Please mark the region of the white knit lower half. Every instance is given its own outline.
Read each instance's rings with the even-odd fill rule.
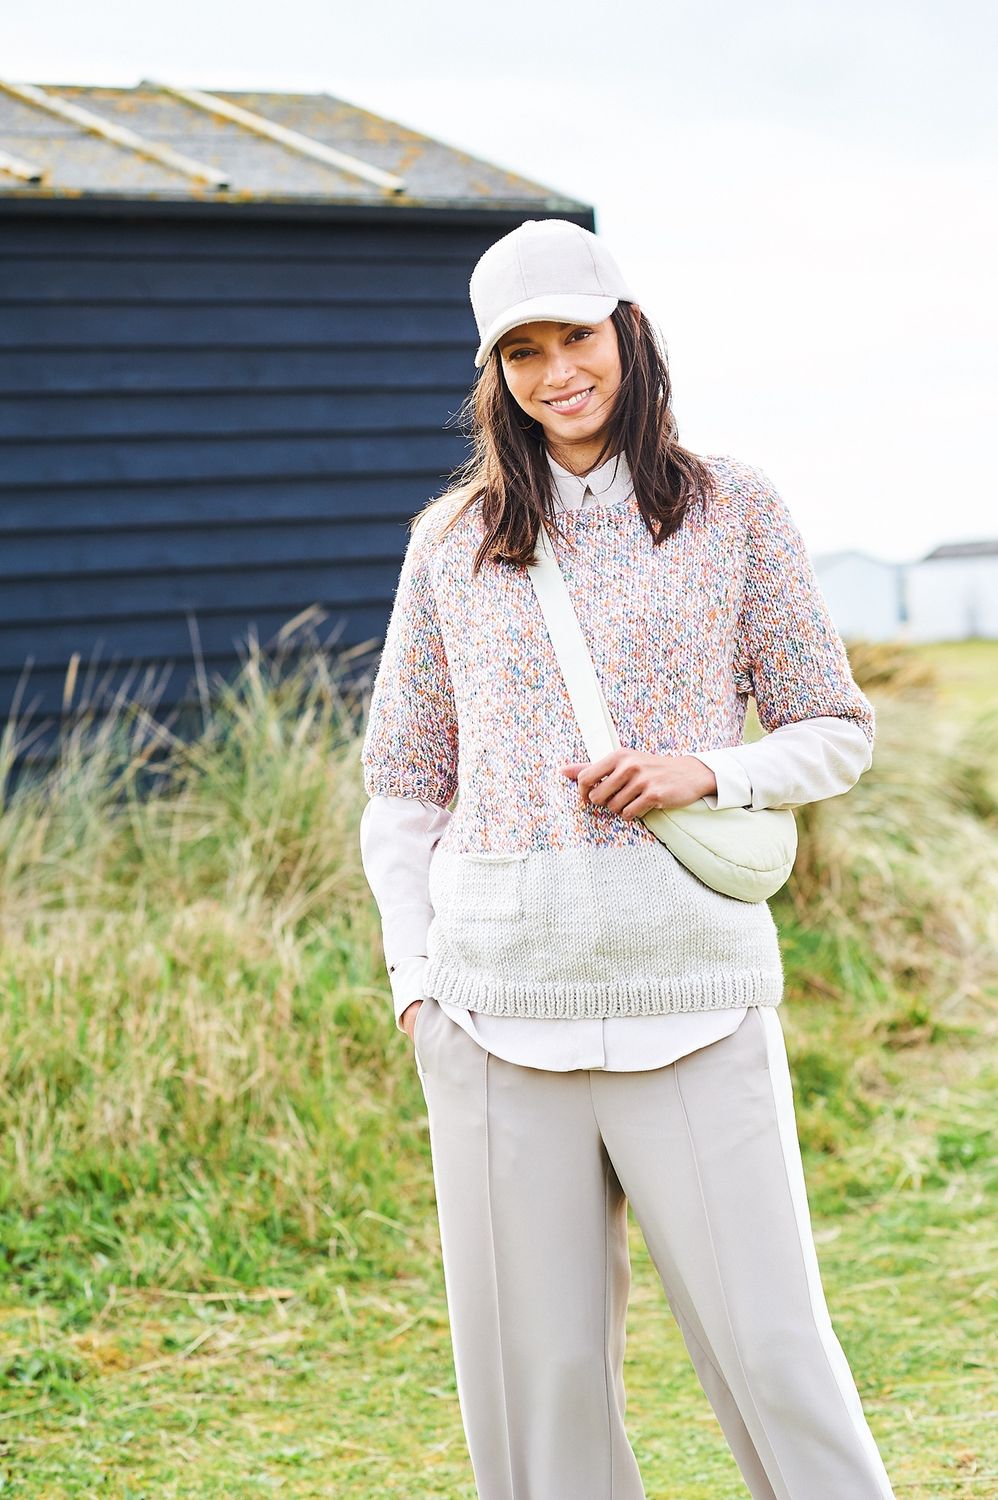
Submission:
[[[883,1500],[895,1500],[890,1480],[862,1408],[860,1397],[845,1355],[831,1322],[823,1289],[812,1231],[794,1110],[791,1078],[779,1020],[774,1012],[759,1011],[765,1030],[768,1064],[787,1179],[805,1270],[812,1316],[830,1369],[859,1442],[869,1461]]]
[[[579,846],[566,849],[474,854],[437,847],[429,868],[429,894],[434,913],[427,940],[426,993],[442,1001],[486,1014],[570,1018],[658,1014],[780,1004],[783,991],[783,973],[776,926],[766,902],[747,903],[718,893],[697,879],[658,841],[617,846]]]

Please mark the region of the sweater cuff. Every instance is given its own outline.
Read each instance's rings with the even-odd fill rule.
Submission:
[[[752,803],[752,783],[737,754],[730,748],[720,748],[701,752],[688,752],[695,758],[699,760],[712,770],[717,780],[717,791],[702,798],[709,808],[721,810],[736,807],[750,807]]]

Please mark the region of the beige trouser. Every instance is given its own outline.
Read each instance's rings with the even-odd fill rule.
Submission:
[[[512,1064],[485,1051],[431,999],[417,1012],[415,1055],[427,1105],[444,1274],[460,1408],[480,1500],[642,1500],[645,1494],[624,1424],[623,1360],[629,1273],[625,1207],[629,1199],[699,1377],[754,1500],[893,1500],[893,1493],[825,1304],[810,1224],[782,1028],[773,1007],[752,1008],[736,1032],[665,1067],[629,1073],[581,1069],[560,1073]]]

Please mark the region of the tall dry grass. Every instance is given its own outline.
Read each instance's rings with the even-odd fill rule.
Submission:
[[[363,1260],[365,1210],[383,1214],[398,1210],[389,1121],[406,1112],[390,1060],[379,930],[360,863],[356,821],[363,802],[355,698],[343,690],[339,669],[317,650],[290,672],[253,647],[240,674],[211,707],[201,733],[186,743],[125,704],[106,722],[80,725],[64,737],[58,761],[44,777],[21,780],[0,815],[0,1151],[0,1206],[8,1255],[23,1273],[52,1274],[53,1235],[81,1249],[74,1277],[102,1256],[128,1277],[260,1274],[260,1260],[304,1243],[349,1262]]]
[[[965,1001],[985,1002],[998,983],[998,706],[964,718],[943,707],[939,675],[912,647],[862,644],[850,650],[854,675],[877,706],[877,728],[873,766],[845,796],[812,803],[797,810],[801,849],[787,893],[798,920],[807,927],[824,929],[865,945],[874,966],[893,984],[927,999],[940,1014],[954,1013]]]

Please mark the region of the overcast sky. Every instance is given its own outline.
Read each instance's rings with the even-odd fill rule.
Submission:
[[[388,0],[347,7],[324,0],[79,4],[79,0],[33,0],[5,17],[2,70],[15,81],[134,84],[147,75],[193,86],[328,91],[593,203],[598,225],[667,342],[682,440],[700,452],[734,454],[762,467],[781,489],[815,554],[854,546],[897,561],[912,559],[942,541],[998,537],[998,445],[995,441],[998,231],[997,9],[993,4],[912,0],[623,0],[569,5]]]

